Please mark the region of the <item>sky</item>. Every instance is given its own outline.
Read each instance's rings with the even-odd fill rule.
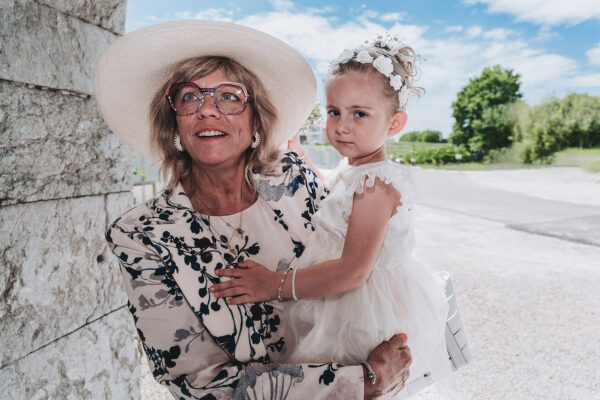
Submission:
[[[300,52],[310,63],[317,77],[320,103],[325,103],[322,84],[330,62],[346,48],[353,48],[382,34],[389,33],[415,49],[420,57],[421,78],[415,84],[425,89],[425,95],[410,100],[407,108],[408,123],[404,131],[431,129],[440,130],[446,138],[451,133],[453,122],[451,105],[458,91],[487,66],[499,65],[520,74],[521,92],[528,104],[537,104],[550,96],[562,96],[571,92],[600,95],[600,0],[464,0],[372,1],[368,3],[357,1],[319,1],[263,0],[259,1],[237,0],[206,1],[202,0],[128,0],[126,32],[161,22],[191,18],[234,22],[264,31],[286,42]]]

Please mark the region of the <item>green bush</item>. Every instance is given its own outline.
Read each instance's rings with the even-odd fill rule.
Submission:
[[[526,145],[522,160],[526,163],[551,163],[555,152],[569,147],[590,148],[600,145],[600,96],[591,96],[587,94],[576,94],[572,93],[561,99],[554,97],[549,99],[538,105],[529,108],[526,121],[519,121],[518,125],[523,126],[523,141]],[[522,114],[519,118],[523,118]]]
[[[441,146],[443,147],[429,148],[423,148],[409,151],[401,154],[393,155],[389,158],[397,162],[415,164],[430,164],[439,165],[451,163],[462,163],[471,161],[470,153],[465,149],[461,147],[451,146]]]
[[[412,131],[405,134],[400,137],[398,141],[407,142],[413,142],[436,143],[442,143],[447,141],[442,137],[442,132],[435,130],[425,130],[423,131]]]
[[[414,142],[418,141],[420,133],[419,131],[412,131],[402,135],[399,139],[399,141],[408,142]]]

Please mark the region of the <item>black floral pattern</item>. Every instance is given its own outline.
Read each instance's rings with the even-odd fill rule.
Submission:
[[[257,382],[276,382],[287,385],[279,398],[285,399],[292,386],[304,380],[305,376],[315,376],[311,385],[331,385],[338,367],[331,364],[310,367],[310,372],[303,366],[269,364],[272,355],[282,353],[285,348],[285,339],[281,332],[281,316],[268,302],[234,306],[214,297],[208,289],[212,284],[220,282],[214,271],[224,268],[235,268],[237,263],[267,250],[245,233],[240,244],[230,244],[225,236],[217,235],[210,218],[194,211],[182,190],[165,190],[162,195],[126,213],[113,222],[107,231],[106,238],[119,261],[130,301],[128,306],[155,378],[169,388],[178,398],[193,399],[231,398],[234,389],[243,398],[252,392]],[[257,177],[256,184],[259,195],[271,206],[273,220],[290,233],[292,253],[290,260],[301,256],[304,250],[303,240],[291,234],[290,222],[308,231],[312,230],[311,220],[326,192],[314,175],[295,153],[288,153],[281,160],[281,177]],[[189,364],[201,364],[203,351],[212,351],[216,344],[228,353],[231,361],[202,385],[195,384],[199,371],[190,369]],[[295,207],[283,207],[280,201],[286,197]],[[285,215],[292,209],[300,213]],[[167,337],[157,332],[169,332]]]

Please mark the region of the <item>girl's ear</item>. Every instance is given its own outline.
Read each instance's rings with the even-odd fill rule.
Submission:
[[[399,133],[405,126],[407,122],[407,116],[406,112],[402,111],[396,111],[393,115],[388,133],[388,137],[391,137]]]

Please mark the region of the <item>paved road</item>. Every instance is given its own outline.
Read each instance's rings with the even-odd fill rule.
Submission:
[[[598,201],[598,206],[577,204],[546,199],[516,192],[495,189],[475,183],[465,175],[448,173],[444,171],[410,168],[418,203],[426,206],[505,223],[512,228],[534,233],[557,237],[578,242],[600,246],[600,197]]]

